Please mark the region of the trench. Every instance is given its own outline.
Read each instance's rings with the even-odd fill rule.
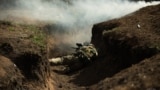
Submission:
[[[142,61],[147,58],[149,58],[158,53],[159,51],[155,48],[151,48],[146,45],[142,46],[136,44],[138,44],[138,39],[134,37],[132,38],[127,38],[123,40],[119,40],[117,35],[114,33],[116,29],[113,29],[119,27],[120,23],[116,23],[112,22],[113,23],[107,23],[109,24],[100,27],[95,25],[93,28],[92,33],[92,42],[96,47],[98,51],[99,55],[95,61],[90,65],[89,65],[81,70],[80,73],[73,79],[69,81],[79,86],[89,86],[94,85],[108,77],[112,77],[116,74],[123,70],[128,68],[135,64],[136,64]],[[104,29],[106,31],[112,32],[112,33],[105,37],[101,36]]]

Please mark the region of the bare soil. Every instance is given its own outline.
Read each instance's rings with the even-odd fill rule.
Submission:
[[[44,39],[42,37],[41,27],[30,25],[23,25],[7,21],[0,21],[0,55],[6,58],[1,58],[2,62],[2,70],[0,70],[4,72],[5,76],[1,77],[0,80],[3,84],[3,82],[7,82],[4,88],[0,89],[3,90],[44,90],[46,89],[48,84],[46,83],[49,81],[50,73],[49,62],[48,64],[46,45],[45,41],[45,36]],[[11,88],[10,86],[10,82],[12,86]],[[38,39],[40,38],[41,40]],[[9,59],[4,59],[7,58]],[[12,79],[13,76],[13,81]],[[24,78],[19,78],[22,77]],[[1,86],[1,82],[0,84]],[[17,88],[16,86],[17,84]]]

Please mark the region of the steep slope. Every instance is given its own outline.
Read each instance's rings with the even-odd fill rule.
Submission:
[[[160,36],[159,25],[160,15],[159,11],[160,9],[160,5],[156,5],[158,6],[152,6],[144,8],[138,11],[127,16],[120,18],[122,19],[117,19],[102,23],[94,25],[92,32],[92,43],[95,44],[96,48],[97,48],[100,55],[99,57],[100,57],[111,63],[113,63],[113,65],[110,64],[109,65],[117,67],[117,69],[120,69],[125,68],[135,63],[137,63],[145,58],[151,57],[152,56],[159,52],[160,48]],[[110,60],[108,60],[108,58],[113,58]],[[118,65],[115,64],[116,61]]]
[[[121,90],[144,90],[150,88],[154,88],[156,89],[160,87],[159,81],[155,81],[160,79],[159,77],[157,77],[159,74],[159,55],[152,57],[153,56],[160,52],[160,26],[159,28],[160,22],[160,5],[156,5],[158,6],[151,6],[144,8],[143,8],[136,12],[121,18],[101,23],[94,25],[92,32],[92,43],[95,44],[96,48],[97,48],[100,55],[98,59],[102,59],[105,64],[102,63],[101,66],[104,68],[109,68],[108,71],[105,69],[102,70],[106,73],[106,75],[113,73],[111,74],[113,75],[123,69],[131,66],[142,61],[147,58],[151,58],[147,61],[146,59],[144,65],[142,64],[143,62],[134,67],[129,68],[129,69],[124,72],[120,72],[120,73],[107,80],[107,82],[102,83],[103,81],[98,85],[96,86],[100,88],[95,90],[107,90],[111,89],[120,90],[119,86],[120,84]],[[138,74],[143,74],[147,76],[147,80],[146,78],[143,82],[142,78],[137,77]],[[127,86],[133,84],[132,89]],[[154,68],[153,72],[149,70]],[[135,85],[135,81],[137,80],[136,84]],[[142,82],[137,82],[140,81]]]

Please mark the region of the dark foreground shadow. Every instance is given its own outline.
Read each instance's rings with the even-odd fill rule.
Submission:
[[[116,65],[112,65],[114,64],[108,61],[110,60],[101,59],[101,60],[96,61],[92,63],[88,66],[81,70],[79,74],[74,77],[75,78],[69,81],[69,82],[73,83],[79,86],[89,86],[97,83],[102,80],[103,80],[107,77],[111,77],[112,76],[116,73],[120,71],[120,70],[125,67],[123,67],[119,65],[120,66]]]

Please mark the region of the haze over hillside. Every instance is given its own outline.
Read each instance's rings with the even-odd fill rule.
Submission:
[[[52,24],[51,28],[50,28],[53,33],[55,36],[59,41],[59,43],[64,43],[69,44],[79,42],[90,41],[91,35],[91,28],[93,24],[104,21],[123,16],[145,6],[159,3],[160,2],[145,3],[144,1],[136,2],[131,2],[127,0],[70,0],[69,4],[68,1],[66,0],[16,0],[1,0],[2,2],[0,6],[1,10],[0,16],[0,20],[13,20],[17,22],[34,23],[37,21],[47,22]],[[59,34],[66,32],[67,32],[67,34]]]

